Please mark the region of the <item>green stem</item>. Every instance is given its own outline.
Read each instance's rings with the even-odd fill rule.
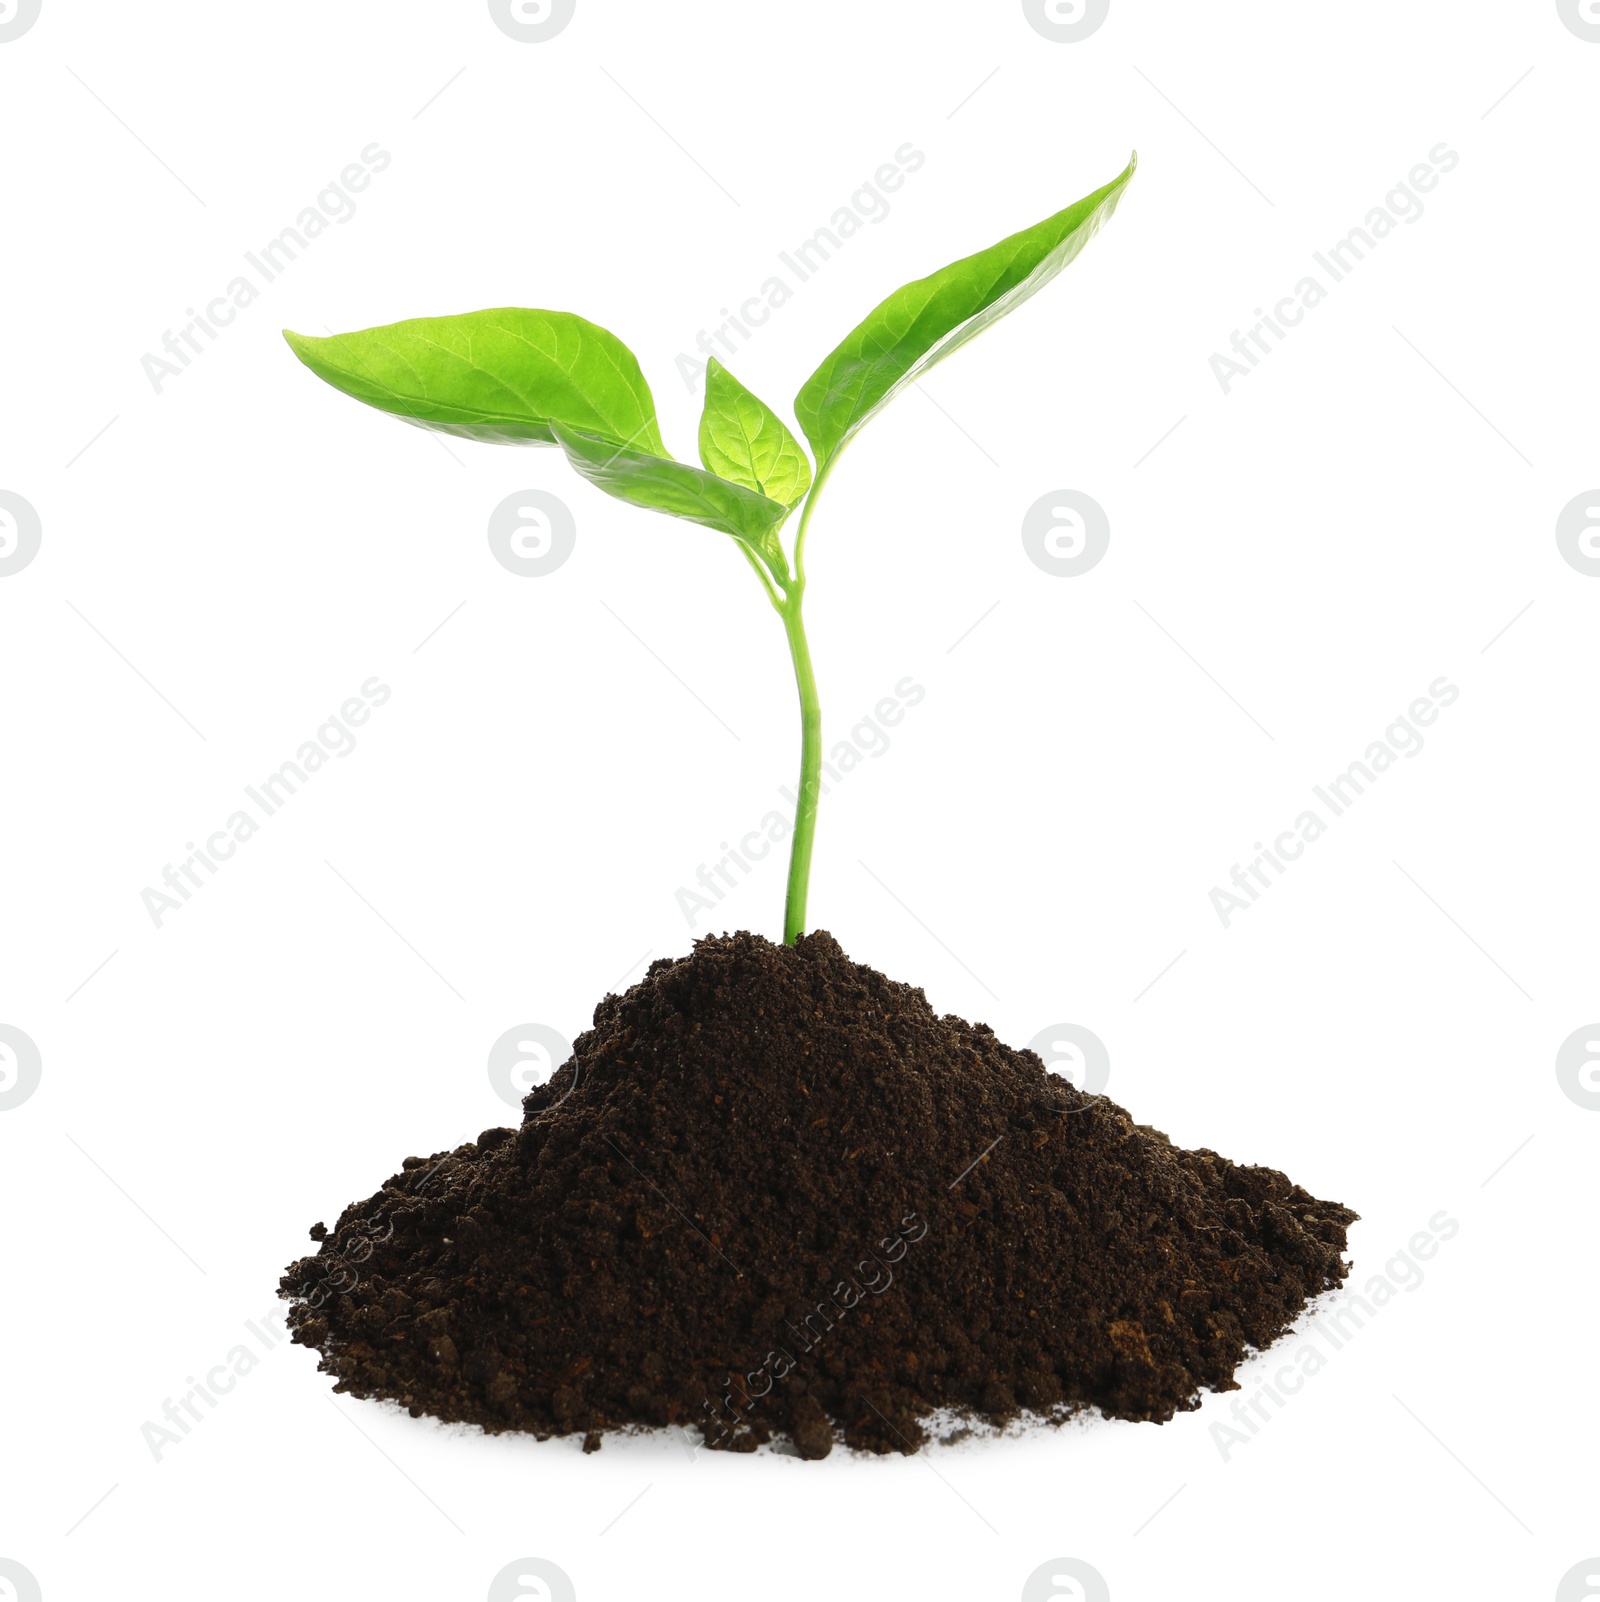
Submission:
[[[805,932],[808,886],[820,789],[821,751],[821,715],[816,683],[802,617],[802,606],[806,580],[804,556],[806,537],[816,502],[837,458],[829,458],[818,471],[802,511],[795,544],[793,577],[785,586],[783,602],[778,608],[783,620],[792,658],[800,703],[802,733],[800,774],[785,907],[784,943],[793,943]]]
[[[802,617],[803,582],[797,579],[787,595],[782,612],[799,694],[802,733],[800,773],[785,908],[784,943],[794,943],[805,932],[808,885],[820,788],[821,746],[821,715],[816,683]]]
[[[808,888],[820,787],[821,759],[821,714],[816,682],[802,616],[805,585],[804,547],[814,506],[836,458],[830,458],[816,475],[802,509],[795,546],[792,575],[780,552],[759,558],[742,541],[740,545],[783,623],[794,669],[801,710],[801,765],[787,886],[783,942],[795,943],[805,931]]]

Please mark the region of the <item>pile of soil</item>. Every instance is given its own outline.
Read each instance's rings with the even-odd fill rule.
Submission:
[[[1316,1199],[1278,1172],[1179,1147],[1105,1098],[1086,1096],[981,1025],[934,1014],[921,991],[851,961],[825,931],[783,948],[749,933],[702,939],[685,959],[657,961],[627,994],[605,998],[567,1065],[526,1099],[524,1122],[428,1159],[412,1156],[372,1197],[351,1206],[281,1281],[295,1340],[318,1349],[338,1391],[399,1402],[414,1414],[541,1436],[582,1433],[590,1450],[608,1430],[676,1424],[702,1430],[709,1446],[739,1450],[786,1438],[804,1457],[824,1457],[838,1439],[869,1452],[916,1451],[935,1412],[1001,1425],[1025,1413],[1056,1420],[1090,1406],[1113,1418],[1162,1421],[1197,1406],[1201,1389],[1226,1390],[1247,1351],[1273,1342],[1316,1295],[1343,1280],[1348,1208]]]

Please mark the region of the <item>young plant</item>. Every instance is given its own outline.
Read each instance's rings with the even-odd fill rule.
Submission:
[[[613,497],[722,531],[734,538],[784,625],[798,690],[801,715],[801,766],[787,889],[783,939],[791,943],[803,934],[820,783],[822,718],[803,618],[805,540],[818,497],[846,445],[879,410],[922,374],[1038,291],[1072,261],[1113,212],[1137,165],[1137,155],[1116,180],[1040,223],[898,289],[878,305],[822,362],[794,399],[794,413],[814,453],[815,469],[783,420],[713,358],[708,364],[697,468],[673,459],[662,442],[651,392],[631,351],[611,332],[572,313],[509,308],[406,321],[326,338],[284,333],[298,359],[327,383],[362,402],[421,427],[484,442],[559,446],[580,475]],[[803,502],[791,555],[779,533]]]

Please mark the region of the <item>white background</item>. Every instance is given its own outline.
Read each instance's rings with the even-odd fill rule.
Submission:
[[[1593,1500],[1594,1155],[1600,1120],[1557,1085],[1557,1046],[1596,1017],[1595,579],[1561,559],[1556,515],[1596,483],[1595,104],[1600,55],[1543,0],[1516,5],[1131,4],[1079,44],[1043,38],[1016,5],[581,1],[550,43],[513,42],[479,5],[45,5],[36,26],[0,49],[4,209],[0,485],[38,509],[42,550],[0,586],[0,1019],[38,1043],[41,1087],[0,1119],[4,1276],[0,1556],[28,1568],[45,1597],[482,1596],[514,1558],[557,1563],[581,1596],[1015,1596],[1053,1558],[1092,1564],[1114,1597],[1555,1596],[1562,1575],[1600,1547]],[[140,1427],[241,1340],[307,1233],[399,1165],[512,1118],[484,1070],[490,1043],[520,1022],[578,1033],[600,996],[691,941],[674,893],[793,784],[797,720],[780,627],[728,541],[603,499],[556,454],[436,441],[337,396],[298,366],[278,337],[510,303],[578,310],[629,340],[654,383],[668,444],[692,460],[698,405],[673,363],[910,140],[926,163],[729,365],[781,411],[819,358],[890,288],[1041,218],[1142,160],[1117,217],[1060,280],[874,421],[835,475],[812,528],[808,612],[831,744],[908,674],[927,697],[823,805],[811,911],[852,952],[1018,1045],[1066,1020],[1107,1042],[1113,1097],[1181,1142],[1272,1165],[1362,1213],[1351,1240],[1358,1288],[1442,1208],[1460,1232],[1285,1409],[1225,1461],[1214,1437],[1230,1396],[1162,1428],[1106,1423],[886,1460],[694,1456],[669,1435],[604,1448],[473,1436],[331,1395],[312,1354],[284,1342],[158,1464]],[[157,930],[140,896],[374,674],[393,697],[309,785]],[[1225,930],[1207,897],[1444,674],[1460,699],[1288,873]],[[393,160],[328,230],[158,396],[140,362],[376,140]],[[1460,164],[1228,395],[1207,364],[1444,141]],[[573,558],[543,579],[508,573],[484,535],[492,507],[528,487],[559,494],[578,520]],[[1111,519],[1109,555],[1076,579],[1041,572],[1021,546],[1026,508],[1061,487],[1093,495]],[[780,928],[783,867],[775,857],[698,927]]]

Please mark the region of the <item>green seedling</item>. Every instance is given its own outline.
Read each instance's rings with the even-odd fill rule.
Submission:
[[[721,531],[734,538],[784,625],[800,700],[801,765],[786,898],[784,940],[791,943],[803,934],[821,774],[821,713],[803,617],[806,537],[818,497],[846,446],[876,413],[926,371],[1037,292],[1071,262],[1111,215],[1136,168],[1136,155],[1115,181],[1034,226],[900,288],[879,304],[822,362],[794,399],[794,414],[814,453],[815,467],[783,420],[714,359],[708,364],[697,468],[673,459],[662,441],[651,391],[633,354],[614,334],[572,313],[510,308],[411,320],[327,338],[284,333],[298,359],[332,387],[417,426],[478,441],[560,447],[579,475],[615,498]],[[796,508],[802,508],[790,552],[780,533]]]

